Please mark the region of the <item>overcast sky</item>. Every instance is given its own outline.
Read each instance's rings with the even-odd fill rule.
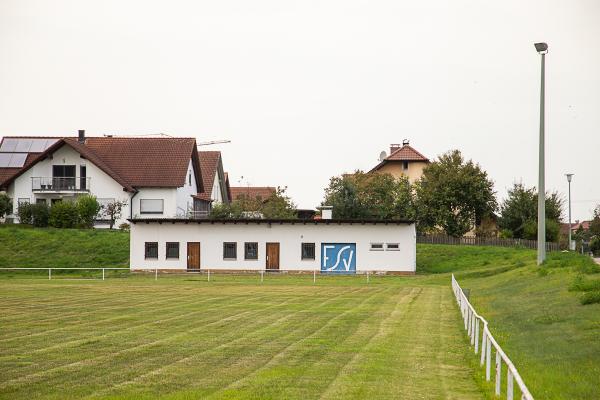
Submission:
[[[232,143],[204,148],[221,151],[232,185],[284,185],[299,206],[307,208],[319,205],[330,176],[375,166],[380,151],[407,138],[416,149],[432,159],[450,149],[460,149],[466,157],[478,161],[494,181],[500,199],[515,180],[531,186],[537,184],[537,156],[540,58],[532,43],[546,40],[551,48],[547,58],[547,189],[567,192],[566,172],[573,172],[573,219],[587,219],[600,197],[600,2],[596,0],[546,1],[498,0],[357,1],[353,0],[284,1],[280,0],[164,1],[0,0],[0,135],[75,135],[78,129],[86,129],[88,135],[167,133],[176,136],[194,136],[201,141],[229,139]]]

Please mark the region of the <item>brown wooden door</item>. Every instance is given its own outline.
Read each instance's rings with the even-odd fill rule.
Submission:
[[[187,242],[187,270],[200,270],[200,242]]]
[[[280,244],[278,243],[266,243],[266,270],[279,270],[279,266]]]

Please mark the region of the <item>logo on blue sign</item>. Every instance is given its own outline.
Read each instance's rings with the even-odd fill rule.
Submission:
[[[321,248],[321,272],[342,273],[352,274],[356,272],[356,243],[322,243]]]

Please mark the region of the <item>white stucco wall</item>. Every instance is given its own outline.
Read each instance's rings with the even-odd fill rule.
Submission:
[[[211,196],[214,205],[215,204],[221,203],[223,202],[223,198],[221,188],[218,169],[215,173],[215,174]]]
[[[186,180],[184,186],[177,188],[176,193],[176,206],[175,215],[183,217],[187,215],[188,210],[193,209],[193,200],[192,195],[196,195],[198,192],[196,184],[196,179],[192,163],[190,159],[186,176]],[[189,178],[191,174],[191,185]]]
[[[229,224],[218,223],[162,223],[164,224],[139,222],[131,225],[130,248],[130,265],[132,269],[187,269],[187,242],[200,242],[200,261],[201,269],[224,270],[264,270],[266,263],[265,251],[267,242],[280,242],[280,270],[321,270],[321,243],[356,243],[356,271],[393,271],[414,273],[416,268],[416,234],[414,224],[340,224],[286,224],[248,223]],[[237,260],[223,260],[223,242],[237,242]],[[244,260],[244,242],[258,242],[258,260]],[[158,242],[159,256],[157,260],[146,260],[144,256],[145,242]],[[315,242],[315,260],[301,260],[301,246],[303,242]],[[166,259],[165,253],[166,242],[180,242],[179,260]],[[374,251],[370,249],[372,243],[400,243],[400,251]]]

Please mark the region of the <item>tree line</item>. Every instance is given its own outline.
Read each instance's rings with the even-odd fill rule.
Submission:
[[[507,198],[498,202],[493,182],[479,164],[471,160],[465,160],[459,150],[453,150],[444,154],[425,168],[420,179],[411,184],[406,177],[396,179],[392,175],[383,173],[365,173],[361,171],[331,178],[321,205],[333,206],[333,218],[361,218],[406,219],[416,221],[419,234],[443,233],[457,238],[473,230],[477,236],[496,236],[527,239],[537,239],[537,190],[517,182],[508,192]],[[546,211],[547,241],[558,241],[564,201],[558,192],[546,193]]]

